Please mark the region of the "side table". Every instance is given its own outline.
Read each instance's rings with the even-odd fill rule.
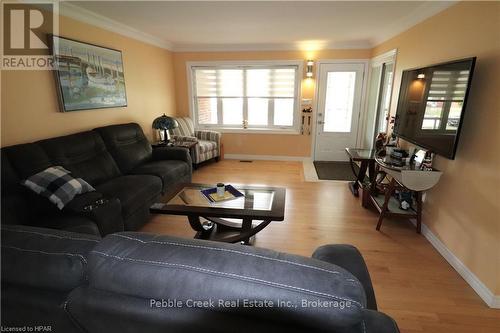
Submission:
[[[359,197],[359,187],[362,186],[366,175],[366,171],[368,170],[369,179],[372,184],[374,183],[376,175],[375,168],[375,159],[376,151],[371,149],[344,148],[350,160],[351,168],[357,179],[353,182],[349,182],[348,186],[354,196]],[[357,174],[354,167],[355,162],[360,162],[360,166]],[[363,201],[362,203],[365,208],[366,205],[366,195],[363,195]]]
[[[171,147],[174,145],[170,142],[166,141],[158,141],[151,143],[152,148],[167,147]]]

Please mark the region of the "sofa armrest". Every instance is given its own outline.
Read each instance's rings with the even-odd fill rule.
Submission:
[[[96,191],[91,191],[77,196],[69,203],[64,207],[64,212],[67,213],[79,216],[83,216],[95,222],[98,227],[101,237],[114,232],[124,231],[124,225],[121,213],[121,204],[118,198],[104,198],[102,194]]]
[[[399,329],[395,321],[390,317],[384,313],[372,310],[363,310],[363,320],[362,325],[360,332],[381,333],[400,333]]]
[[[91,235],[101,237],[101,233],[95,221],[88,218],[82,215],[67,214],[55,218],[51,218],[51,222],[42,225],[49,227],[51,223],[57,226],[56,229],[65,231]]]
[[[99,237],[74,233],[51,229],[17,225],[2,225],[1,246],[1,254],[2,292],[5,283],[31,288],[67,292],[87,282],[87,260],[89,252],[99,243]],[[40,306],[40,303],[33,303],[33,307]]]
[[[369,273],[364,260],[361,254],[357,248],[351,245],[343,244],[331,244],[322,246],[316,249],[312,256],[313,258],[339,266],[345,269],[355,276],[361,283],[363,285],[367,301],[367,308],[373,310],[377,310],[377,306],[374,291]]]
[[[190,150],[183,147],[158,147],[153,150],[152,155],[154,160],[180,160],[186,162],[189,166],[193,165],[189,151]]]
[[[68,203],[67,203],[63,209],[63,212],[73,213],[82,212],[84,211],[86,206],[94,204],[98,200],[103,199],[103,194],[97,191],[91,191],[81,194],[77,195]]]
[[[217,147],[220,152],[221,137],[222,135],[220,132],[208,130],[196,130],[195,133],[196,138],[202,140],[213,141],[217,142]]]

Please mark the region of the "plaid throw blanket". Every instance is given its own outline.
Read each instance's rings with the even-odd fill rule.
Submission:
[[[38,194],[47,198],[61,210],[77,195],[95,190],[92,186],[80,178],[74,178],[70,175],[70,171],[66,170],[61,166],[52,166],[36,174],[21,182],[20,183]]]

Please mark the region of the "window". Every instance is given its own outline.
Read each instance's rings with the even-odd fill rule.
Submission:
[[[353,108],[356,76],[356,72],[328,72],[326,92],[325,111],[323,131],[326,132],[342,132],[346,133],[351,132],[351,128]]]
[[[189,68],[191,79],[192,113],[197,127],[208,128],[264,130],[296,130],[298,125],[299,89],[302,62],[284,62],[284,64],[258,62],[250,64],[218,64],[209,63],[199,64],[191,64]]]

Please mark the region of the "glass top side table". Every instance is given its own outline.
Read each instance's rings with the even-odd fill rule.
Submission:
[[[375,169],[375,163],[376,151],[372,149],[345,148],[346,153],[349,157],[352,170],[356,177],[355,181],[349,183],[349,187],[354,196],[359,197],[359,187],[362,186],[365,178],[366,172],[368,170],[369,177],[370,183],[374,183],[376,174]],[[360,162],[359,170],[357,174],[354,166],[355,162]]]

